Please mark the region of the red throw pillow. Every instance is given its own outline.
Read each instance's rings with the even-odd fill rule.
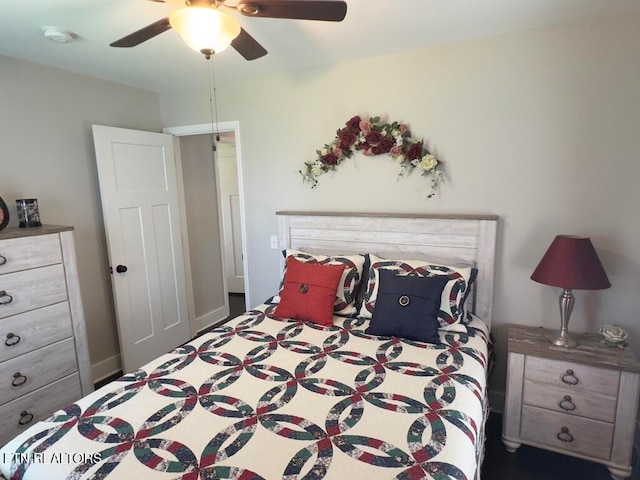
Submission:
[[[289,318],[306,321],[328,326],[333,324],[333,308],[335,303],[337,290],[345,265],[326,265],[301,262],[291,256],[286,260],[286,272],[284,278],[284,286],[280,293],[280,302],[274,312],[274,316],[281,318]]]

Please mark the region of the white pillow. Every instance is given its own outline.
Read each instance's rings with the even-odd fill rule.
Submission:
[[[472,273],[472,267],[458,267],[436,264],[423,260],[396,260],[380,258],[373,254],[369,254],[370,267],[366,281],[365,290],[362,305],[359,313],[359,317],[371,318],[375,305],[379,284],[379,269],[388,269],[403,272],[408,275],[430,276],[437,275],[445,275],[450,278],[442,292],[440,309],[438,319],[442,328],[456,329],[454,326],[462,325],[464,300],[467,292],[470,288],[470,281]]]

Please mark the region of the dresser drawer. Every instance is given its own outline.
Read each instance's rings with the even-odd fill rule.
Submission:
[[[8,239],[0,241],[0,274],[9,273],[38,267],[60,263],[62,262],[62,257],[60,243],[58,234],[45,235],[12,239]]]
[[[610,394],[595,392],[574,391],[569,387],[561,387],[553,385],[541,384],[525,380],[523,392],[523,403],[552,410],[563,413],[596,419],[613,423],[615,419],[617,402],[617,391],[610,392]]]
[[[530,382],[544,387],[553,386],[575,392],[603,392],[613,395],[617,395],[620,376],[619,370],[605,369],[577,363],[555,360],[551,361],[547,359],[534,356],[527,356],[526,360],[524,376],[526,382]]]
[[[78,374],[74,373],[22,397],[0,406],[0,446],[40,420],[47,418],[54,412],[72,403],[81,397],[80,383]]]
[[[0,299],[0,318],[4,318],[24,312],[67,300],[66,281],[62,264],[57,264],[40,268],[0,275],[0,291],[6,292]]]
[[[0,364],[0,405],[19,397],[72,373],[77,369],[74,339],[70,338],[6,361]]]
[[[0,320],[0,362],[10,359],[72,336],[71,318],[68,302],[63,302],[25,313],[12,316]]]
[[[611,454],[610,450],[613,438],[614,425],[609,423],[550,411],[535,407],[525,405],[522,409],[521,438],[535,444],[542,444],[556,450],[562,450],[604,460],[609,460]]]

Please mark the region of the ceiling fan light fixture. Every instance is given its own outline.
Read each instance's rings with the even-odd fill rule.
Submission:
[[[183,40],[189,47],[198,52],[208,52],[219,53],[226,49],[236,37],[240,34],[241,28],[237,21],[232,17],[213,8],[207,7],[190,6],[173,11],[168,18],[172,28],[179,33]]]

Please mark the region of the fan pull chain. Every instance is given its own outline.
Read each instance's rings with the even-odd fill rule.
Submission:
[[[208,76],[209,98],[210,107],[211,129],[212,152],[217,150],[217,144],[220,140],[220,137],[218,129],[218,121],[217,100],[215,80],[215,70],[213,66],[213,62],[209,59],[207,59],[208,69]],[[214,111],[215,113],[215,129],[214,126]],[[215,138],[213,137],[215,132]]]

